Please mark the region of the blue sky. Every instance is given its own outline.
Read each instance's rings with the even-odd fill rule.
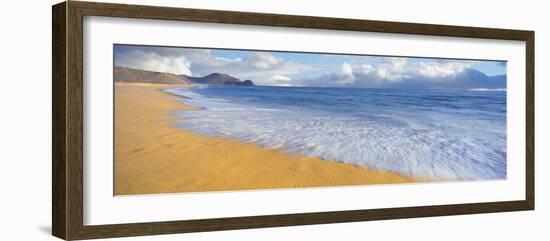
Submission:
[[[443,89],[502,88],[506,88],[506,62],[500,61],[462,60],[425,58],[418,58],[354,55],[286,52],[184,48],[123,45],[115,45],[114,49],[115,59],[115,65],[146,70],[189,75],[200,77],[215,72],[228,74],[243,79],[251,79],[258,85],[289,86],[359,87]]]

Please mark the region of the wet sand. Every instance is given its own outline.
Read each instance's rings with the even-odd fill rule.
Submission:
[[[178,97],[165,93],[161,89],[171,87],[170,85],[146,84],[128,84],[116,83],[115,88],[115,195],[216,191],[334,186],[401,183],[414,181],[393,173],[369,169],[339,162],[310,157],[299,156],[287,153],[283,150],[263,148],[257,145],[230,139],[200,135],[174,126],[176,121],[185,121],[170,114],[177,110],[191,110],[199,108],[182,104]]]

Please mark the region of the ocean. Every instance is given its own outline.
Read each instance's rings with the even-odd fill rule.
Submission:
[[[482,180],[506,178],[506,91],[459,91],[345,88],[285,87],[202,85],[190,88],[171,88],[164,91],[183,97],[181,101],[188,105],[199,106],[199,110],[180,110],[172,114],[183,117],[177,126],[200,134],[237,139],[269,148],[280,148],[290,153],[318,157],[325,160],[333,160],[379,170],[391,171],[409,177],[430,180]]]

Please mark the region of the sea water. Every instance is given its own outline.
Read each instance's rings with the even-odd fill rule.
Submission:
[[[183,117],[177,126],[202,134],[237,139],[269,148],[279,148],[291,153],[347,163],[375,169],[395,172],[408,177],[443,180],[506,179],[506,91],[461,91],[346,88],[286,87],[202,85],[190,88],[173,88],[165,90],[180,97],[185,104],[202,107],[197,110],[178,111],[174,114]]]

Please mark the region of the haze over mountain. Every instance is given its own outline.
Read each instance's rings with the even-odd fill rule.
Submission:
[[[176,75],[168,73],[148,71],[116,66],[114,68],[114,76],[115,82],[141,83],[171,84],[190,84],[190,81],[181,78]]]
[[[453,76],[445,77],[441,78],[436,81],[431,79],[420,76],[415,76],[405,81],[397,82],[394,83],[390,82],[376,83],[378,82],[371,83],[369,78],[365,76],[365,81],[361,80],[356,81],[361,84],[361,86],[377,88],[390,88],[413,89],[440,89],[438,90],[447,89],[452,90],[471,89],[475,89],[479,88],[484,89],[506,89],[507,75],[501,75],[489,76],[475,69],[466,69],[463,71]]]
[[[177,75],[181,78],[188,81],[196,83],[205,84],[218,84],[229,85],[238,85],[253,86],[254,84],[251,80],[247,80],[243,81],[235,77],[231,76],[227,74],[217,73],[213,73],[203,77],[195,77],[187,75]]]
[[[506,74],[501,75],[489,76],[480,71],[473,69],[469,69],[464,72],[465,76],[459,76],[464,78],[464,82],[467,82],[471,87],[469,88],[506,88],[507,78]]]

